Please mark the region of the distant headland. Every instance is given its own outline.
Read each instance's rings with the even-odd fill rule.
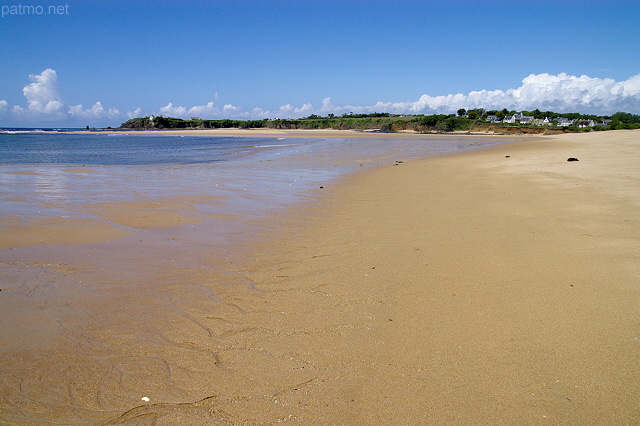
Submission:
[[[455,114],[413,115],[397,115],[386,113],[328,115],[323,117],[315,114],[300,119],[282,119],[278,118],[258,120],[204,119],[193,117],[187,120],[179,118],[160,116],[149,116],[130,119],[121,125],[120,129],[140,130],[203,129],[222,129],[235,128],[246,129],[323,130],[327,129],[346,130],[373,131],[388,133],[400,131],[414,131],[418,133],[472,132],[502,134],[541,134],[607,130],[634,129],[640,128],[640,115],[623,112],[617,112],[610,116],[600,116],[591,114],[543,112],[537,109],[533,111],[485,110],[480,108],[471,110],[461,109]]]

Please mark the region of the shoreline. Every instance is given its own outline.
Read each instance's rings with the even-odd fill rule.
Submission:
[[[465,131],[442,133],[417,133],[413,131],[401,131],[386,133],[371,131],[325,129],[314,130],[308,129],[295,129],[291,130],[283,129],[248,129],[230,128],[228,129],[189,129],[181,130],[177,129],[165,130],[108,130],[66,132],[72,134],[107,134],[146,135],[200,136],[273,137],[312,138],[400,138],[421,139],[458,137],[466,135],[472,137],[483,137],[501,139],[512,139],[516,137],[539,137],[539,134],[530,135],[522,134],[510,135],[486,133],[472,133]]]
[[[257,240],[225,257],[157,270],[154,280],[172,282],[171,291],[159,293],[132,278],[134,293],[144,292],[150,305],[139,315],[126,310],[129,292],[116,288],[107,307],[86,290],[65,302],[72,304],[86,296],[99,316],[86,319],[90,332],[65,329],[61,344],[51,351],[12,354],[5,366],[25,364],[25,372],[2,370],[6,387],[2,396],[14,406],[38,400],[39,392],[61,388],[52,398],[62,407],[45,419],[64,423],[79,415],[92,422],[134,422],[148,419],[168,423],[271,423],[288,420],[309,423],[535,423],[629,423],[640,419],[636,401],[639,392],[637,331],[640,228],[638,130],[532,138],[481,150],[413,160],[354,174],[323,190],[322,196],[258,225]],[[169,300],[177,315],[170,320],[154,315],[157,300]],[[144,340],[127,340],[110,326],[114,323],[126,330],[149,329]],[[93,272],[82,265],[46,265],[50,269],[79,268],[72,277],[87,280]],[[152,242],[153,249],[171,255],[174,238]],[[97,363],[87,362],[86,347],[104,348]],[[42,365],[47,373],[33,378],[29,365]],[[99,291],[112,291],[109,281]],[[34,272],[53,278],[53,272]]]

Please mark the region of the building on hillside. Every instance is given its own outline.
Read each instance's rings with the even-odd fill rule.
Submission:
[[[538,126],[543,126],[550,125],[552,124],[550,119],[548,118],[550,117],[546,117],[543,119],[533,119],[533,120],[532,124]]]
[[[558,118],[558,126],[570,126],[574,124],[576,120],[569,119],[567,118],[562,117]]]
[[[595,126],[595,122],[592,120],[578,120],[576,123],[577,127],[582,128],[590,127],[594,127]]]

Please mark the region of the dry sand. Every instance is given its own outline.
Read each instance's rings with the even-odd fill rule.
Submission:
[[[266,424],[289,420],[309,424],[511,424],[534,423],[571,424],[627,424],[640,422],[640,131],[617,131],[538,138],[477,152],[413,161],[362,173],[326,190],[320,204],[301,208],[270,226],[264,236],[226,268],[243,285],[216,287],[215,278],[206,268],[173,271],[176,282],[209,284],[220,301],[214,312],[196,308],[205,296],[202,292],[175,303],[182,319],[168,324],[152,316],[135,327],[149,327],[149,339],[124,345],[114,333],[96,327],[92,343],[101,350],[100,363],[89,364],[77,350],[88,350],[83,336],[66,336],[67,345],[59,348],[47,373],[33,380],[4,378],[14,392],[1,398],[16,420],[16,405],[63,423],[81,420],[170,424]],[[60,386],[61,380],[67,384],[55,399],[41,405],[36,385]],[[115,311],[108,313],[116,327],[131,321],[130,313]],[[44,352],[4,362],[51,360]],[[118,356],[109,355],[109,349],[118,347]]]

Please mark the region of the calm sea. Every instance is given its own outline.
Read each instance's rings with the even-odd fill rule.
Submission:
[[[317,194],[320,187],[326,187],[342,176],[377,166],[393,164],[415,158],[475,149],[498,142],[494,140],[466,138],[436,138],[414,139],[398,137],[380,138],[332,138],[328,139],[296,138],[176,136],[171,135],[98,133],[70,134],[28,129],[0,129],[0,206],[7,222],[30,220],[36,217],[54,217],[73,218],[86,217],[85,206],[121,202],[145,201],[189,196],[216,198],[218,202],[199,206],[200,214],[231,214],[248,221],[276,213]],[[77,173],[77,168],[84,168],[84,173]]]
[[[207,163],[231,160],[277,146],[297,145],[295,141],[273,138],[199,137],[184,136],[101,134],[96,133],[78,134],[51,133],[40,130],[11,129],[0,131],[0,164],[98,165],[135,165],[186,164]]]

